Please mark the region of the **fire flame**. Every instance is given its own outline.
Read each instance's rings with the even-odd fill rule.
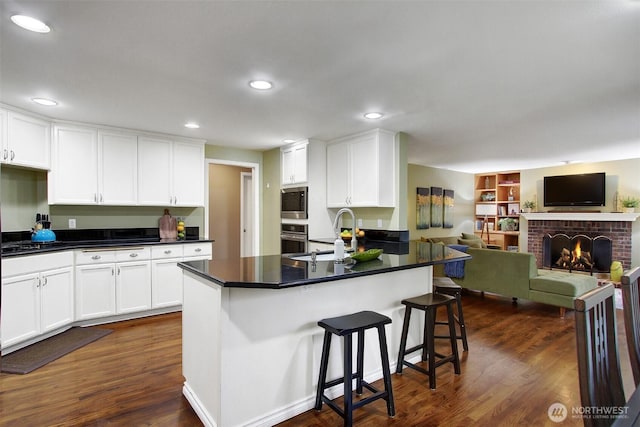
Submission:
[[[581,257],[581,251],[580,240],[578,240],[575,247],[573,252],[574,256],[574,260],[579,260]]]

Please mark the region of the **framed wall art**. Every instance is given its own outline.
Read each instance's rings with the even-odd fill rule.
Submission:
[[[443,228],[453,228],[454,212],[454,190],[445,189],[443,192]]]
[[[417,191],[416,210],[417,208],[416,227],[418,229],[428,229],[430,221],[430,188],[425,188],[417,187]]]
[[[442,227],[443,205],[443,189],[440,187],[430,187],[431,194],[430,198],[431,202],[431,227]]]

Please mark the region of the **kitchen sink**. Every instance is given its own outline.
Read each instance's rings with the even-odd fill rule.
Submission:
[[[334,252],[329,253],[321,253],[316,255],[316,261],[335,261]],[[312,254],[304,254],[306,255],[294,256],[290,257],[290,259],[299,261],[303,261],[312,262]],[[343,256],[347,259],[351,256],[347,253]]]

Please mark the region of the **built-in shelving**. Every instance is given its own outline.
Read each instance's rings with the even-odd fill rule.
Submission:
[[[520,197],[520,171],[507,171],[476,174],[474,191],[475,205],[475,232],[490,244],[496,244],[506,250],[517,248],[519,237]],[[512,218],[515,225],[507,225],[501,220]]]

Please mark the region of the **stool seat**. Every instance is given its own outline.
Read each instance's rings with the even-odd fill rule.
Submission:
[[[431,307],[445,305],[455,300],[455,298],[447,295],[435,293],[431,293],[423,295],[402,300],[402,304],[415,308],[424,310],[428,307]]]
[[[457,315],[454,315],[454,319],[459,326],[460,332],[456,339],[461,339],[463,344],[463,350],[468,352],[468,345],[466,331],[466,326],[464,320],[461,295],[462,295],[462,287],[454,282],[450,277],[434,277],[433,280],[434,291],[438,293],[452,296],[456,299],[457,305]],[[442,335],[437,335],[436,338],[448,338],[448,336]],[[437,321],[436,324],[442,325],[448,322]]]
[[[315,410],[320,410],[324,402],[343,418],[345,427],[351,426],[353,421],[353,410],[379,399],[384,399],[387,403],[387,412],[390,417],[394,416],[395,412],[385,331],[385,325],[392,322],[390,318],[372,311],[362,311],[356,313],[320,320],[317,325],[325,329],[315,406]],[[365,331],[372,328],[377,328],[384,383],[384,390],[378,390],[364,380],[364,357]],[[328,367],[328,362],[332,335],[342,336],[344,340],[343,355],[344,376],[330,381],[326,379]],[[344,384],[344,405],[342,409],[324,394],[324,390],[339,384]],[[356,394],[361,395],[364,388],[374,393],[354,404],[352,394],[353,389],[352,384],[354,378],[356,382]],[[352,373],[352,337],[353,333],[357,334],[356,372]]]
[[[320,320],[317,324],[320,326],[334,334],[340,336],[353,333],[360,329],[378,327],[392,322],[390,318],[372,311],[363,311],[356,313],[343,316]]]

